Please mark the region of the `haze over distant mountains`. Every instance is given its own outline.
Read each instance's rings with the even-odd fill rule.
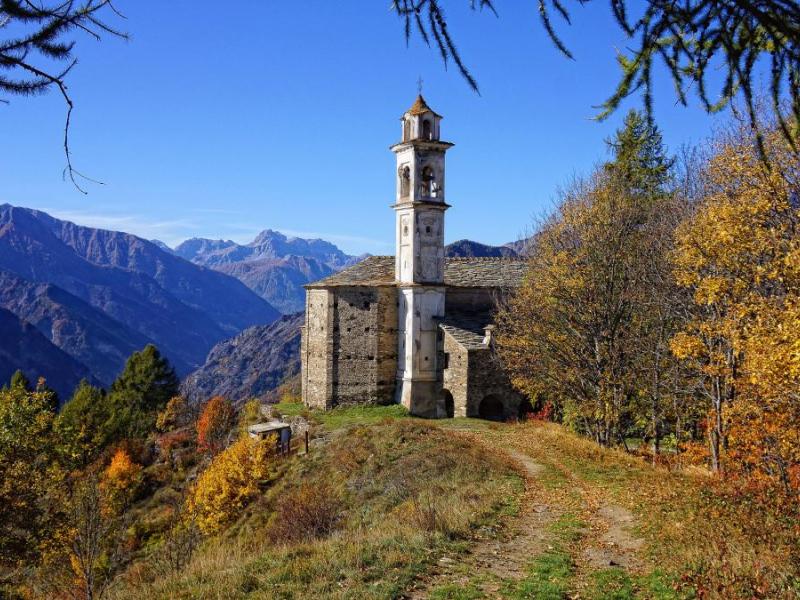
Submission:
[[[267,229],[263,231],[249,244],[241,245],[229,240],[218,240],[194,238],[185,241],[172,250],[174,254],[195,264],[209,267],[237,278],[284,314],[290,314],[304,309],[305,295],[302,285],[324,278],[336,271],[358,262],[364,256],[349,256],[332,243],[319,239],[306,239],[287,236],[279,232]]]

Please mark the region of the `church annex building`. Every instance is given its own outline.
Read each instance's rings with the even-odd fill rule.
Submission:
[[[441,116],[430,109],[420,95],[402,118],[402,141],[391,147],[397,158],[396,227],[396,256],[374,256],[318,282],[307,285],[305,318],[301,347],[303,402],[311,408],[329,409],[339,405],[403,403],[414,415],[435,418],[465,416],[503,419],[517,416],[523,399],[513,389],[493,350],[491,317],[498,297],[521,284],[526,268],[523,260],[503,258],[446,258],[444,245],[445,187],[445,153],[453,144],[440,140]]]

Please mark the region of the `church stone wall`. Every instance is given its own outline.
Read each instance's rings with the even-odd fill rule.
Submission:
[[[394,397],[397,356],[397,312],[396,289],[392,287],[380,288],[344,287],[333,290],[331,405],[360,404],[387,404],[392,402]]]
[[[448,286],[446,289],[446,313],[460,313],[489,314],[495,311],[498,291],[491,288],[476,288],[456,287]]]
[[[331,409],[332,341],[331,335],[332,325],[332,295],[325,289],[307,290],[306,303],[306,321],[302,330],[301,347],[302,365],[301,380],[303,401],[309,407],[323,409]]]
[[[460,344],[448,333],[444,331],[443,350],[447,363],[442,374],[442,388],[451,394],[453,399],[454,417],[460,417],[470,416],[468,409],[468,383],[469,351]]]
[[[514,389],[496,353],[487,348],[480,350],[472,350],[469,354],[468,379],[469,396],[467,416],[478,417],[480,413],[480,405],[488,396],[493,396],[501,401],[504,409],[503,419],[515,418],[519,416],[519,410],[522,399],[521,395]]]

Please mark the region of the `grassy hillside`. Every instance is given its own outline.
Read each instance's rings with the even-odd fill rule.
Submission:
[[[111,597],[184,598],[550,598],[613,599],[640,598],[793,598],[800,594],[796,522],[753,504],[700,472],[671,472],[619,451],[602,449],[552,423],[496,424],[467,419],[432,422],[408,418],[399,407],[346,409],[311,415],[316,423],[310,457],[298,454],[282,465],[280,478],[221,536],[207,541],[183,570],[154,573],[141,564],[114,587]],[[277,408],[289,416],[303,411],[301,406],[282,404]]]
[[[447,431],[425,422],[384,417],[399,412],[395,409],[375,409],[384,422],[328,430],[332,437],[307,456],[297,456],[287,464],[278,483],[267,491],[221,538],[209,541],[184,570],[150,581],[131,577],[114,591],[113,597],[183,598],[304,597],[379,598],[397,597],[444,552],[460,552],[475,529],[515,510],[520,478],[503,455],[488,456],[484,448],[461,433]],[[337,412],[337,418],[349,415]]]

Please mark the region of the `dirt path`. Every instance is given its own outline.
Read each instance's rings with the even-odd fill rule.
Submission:
[[[521,579],[526,573],[530,560],[542,552],[547,546],[550,535],[546,526],[556,518],[554,507],[542,502],[540,490],[536,484],[537,478],[546,468],[528,456],[515,450],[507,450],[508,454],[518,466],[518,470],[524,480],[524,492],[520,502],[520,513],[516,516],[507,518],[500,528],[484,528],[474,542],[468,554],[454,557],[442,556],[439,560],[435,571],[408,593],[407,598],[417,600],[428,598],[431,590],[443,585],[466,586],[470,581],[475,582],[476,574],[481,574],[480,588],[485,594],[496,595],[503,581]]]
[[[599,508],[594,516],[594,521],[598,526],[599,532],[584,549],[583,558],[589,569],[600,569],[612,567],[622,567],[629,570],[634,570],[642,566],[637,554],[644,544],[644,540],[637,536],[634,531],[636,521],[634,515],[624,507],[612,504],[603,504]]]
[[[542,448],[533,452],[539,459],[533,457],[518,445],[513,433],[506,437],[504,431],[495,431],[499,436],[493,440],[492,447],[503,451],[513,460],[524,479],[524,491],[520,501],[520,511],[516,516],[506,518],[498,528],[486,528],[479,532],[466,554],[440,557],[434,570],[409,591],[406,597],[412,600],[428,598],[434,590],[470,588],[485,597],[501,599],[503,588],[528,576],[532,561],[557,544],[551,526],[563,516],[572,516],[580,525],[576,538],[567,544],[573,567],[570,583],[570,598],[582,598],[593,575],[598,571],[616,567],[630,573],[635,572],[643,566],[638,554],[645,542],[636,533],[636,518],[628,509],[616,503],[597,485],[580,477],[555,455]],[[452,591],[441,597],[462,597]]]

